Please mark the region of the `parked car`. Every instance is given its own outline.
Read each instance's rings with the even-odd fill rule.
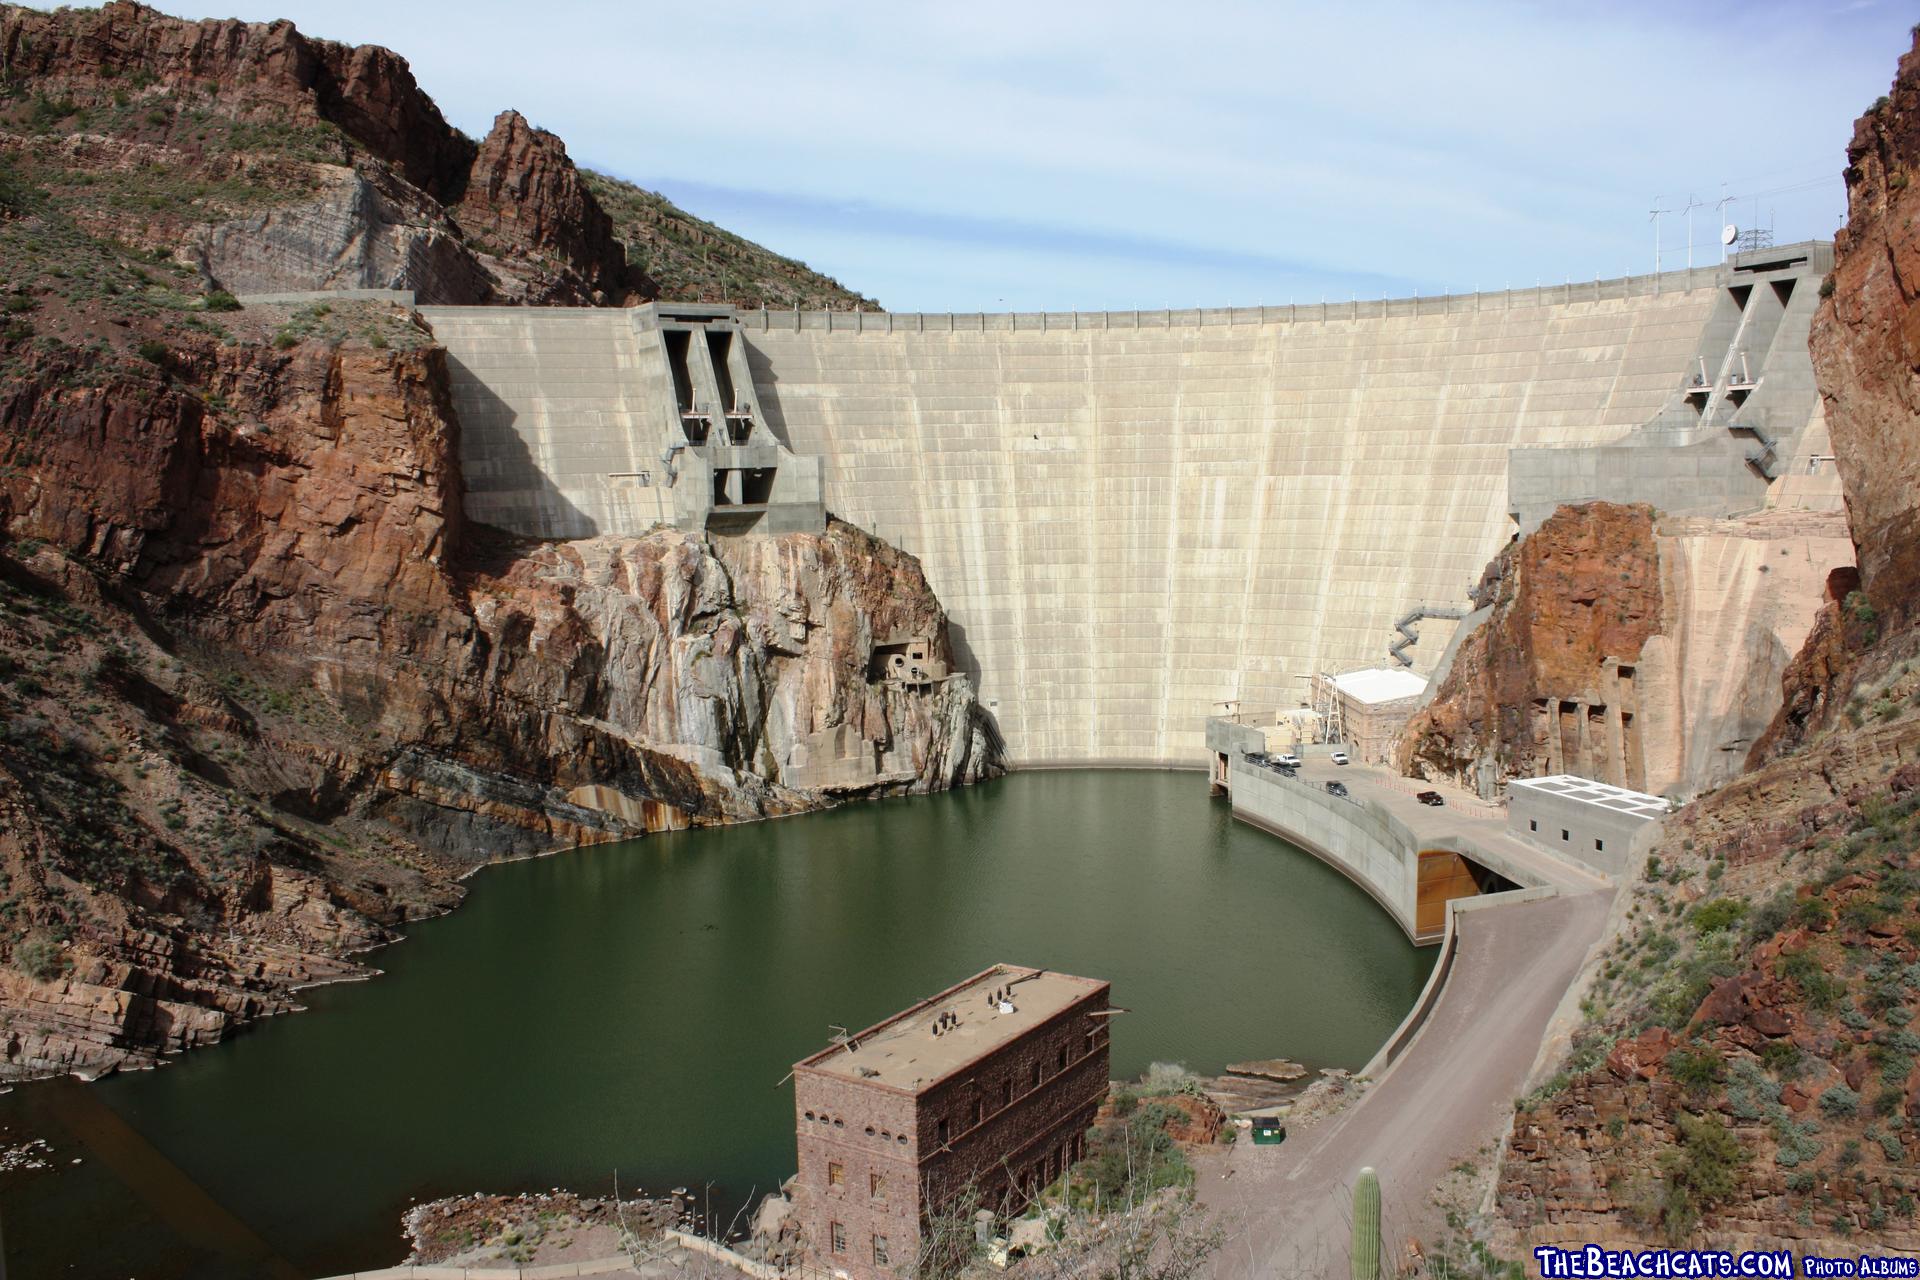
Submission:
[[[1254,765],[1264,765],[1268,763],[1269,757],[1266,752],[1247,752],[1244,757],[1247,762]]]
[[[1348,789],[1343,783],[1336,781],[1326,781],[1325,786],[1326,792],[1332,795],[1342,797],[1348,796]]]
[[[1436,791],[1428,790],[1417,794],[1415,798],[1421,803],[1430,806],[1443,806],[1445,802],[1444,797]]]
[[[1282,776],[1288,778],[1293,778],[1297,777],[1297,771],[1294,767],[1279,763],[1275,763],[1272,767]]]
[[[1333,764],[1339,766],[1344,766],[1350,764],[1350,759],[1348,753],[1343,750],[1337,750],[1331,753],[1330,759]]]
[[[1278,764],[1291,768],[1299,768],[1302,762],[1299,756],[1291,753],[1284,753],[1273,758]]]

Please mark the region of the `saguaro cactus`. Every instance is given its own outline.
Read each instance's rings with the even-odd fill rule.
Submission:
[[[1379,1280],[1382,1248],[1380,1222],[1381,1196],[1378,1178],[1373,1168],[1366,1167],[1360,1170],[1353,1189],[1351,1264],[1351,1280]]]

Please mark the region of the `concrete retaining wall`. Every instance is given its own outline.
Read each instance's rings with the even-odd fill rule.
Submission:
[[[1334,796],[1317,787],[1235,760],[1231,769],[1230,786],[1234,816],[1266,829],[1326,860],[1370,893],[1411,938],[1415,935],[1419,844],[1409,829],[1375,805],[1362,800]]]
[[[1479,840],[1465,830],[1480,818],[1447,821],[1458,811],[1452,804],[1435,815],[1437,829],[1419,832],[1360,791],[1379,776],[1351,780],[1355,793],[1345,797],[1328,794],[1321,785],[1303,778],[1288,778],[1234,756],[1229,765],[1228,785],[1234,816],[1296,844],[1337,868],[1367,891],[1416,941],[1433,942],[1417,934],[1419,853],[1424,850],[1454,851],[1523,889],[1547,887],[1564,878],[1548,854],[1519,846],[1499,831]]]

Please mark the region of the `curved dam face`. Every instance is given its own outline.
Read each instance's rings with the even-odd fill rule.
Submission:
[[[897,316],[893,333],[749,328],[758,394],[781,418],[794,451],[822,456],[831,509],[918,555],[978,669],[982,702],[996,715],[1012,758],[1028,763],[1193,763],[1204,752],[1204,717],[1226,698],[1254,707],[1296,706],[1313,671],[1384,658],[1394,619],[1420,601],[1459,601],[1512,529],[1507,507],[1508,449],[1520,445],[1596,445],[1648,420],[1679,384],[1716,296],[1704,289],[1616,300],[1401,318],[1198,323],[1198,316],[1075,329],[1067,316],[1047,327],[920,332]]]
[[[729,337],[693,341],[694,359],[612,399],[585,395],[564,334],[588,324],[625,367],[681,360],[660,331],[693,322],[665,303],[628,313],[422,310],[450,350],[458,405],[493,519],[549,536],[611,530],[645,512],[727,533],[768,512],[777,531],[811,500],[918,555],[952,620],[955,649],[1018,764],[1191,764],[1204,758],[1204,718],[1230,699],[1251,710],[1301,705],[1313,673],[1385,662],[1396,619],[1422,604],[1458,608],[1527,505],[1590,497],[1658,501],[1663,509],[1726,512],[1763,504],[1772,475],[1745,462],[1730,414],[1768,409],[1758,370],[1784,389],[1765,438],[1787,458],[1813,411],[1804,334],[1824,245],[1745,285],[1736,267],[1504,294],[1225,311],[993,315],[748,312],[722,315]],[[713,422],[749,421],[764,471],[738,471],[773,502],[728,484],[729,456],[697,441],[711,399],[724,410]],[[1529,449],[1525,499],[1508,489],[1511,451]],[[688,517],[690,485],[718,505]],[[791,484],[775,465],[809,468]]]

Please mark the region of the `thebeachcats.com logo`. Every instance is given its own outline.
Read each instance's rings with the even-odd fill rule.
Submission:
[[[1844,1277],[1920,1278],[1920,1256],[1865,1254],[1829,1257],[1813,1254],[1796,1255],[1787,1249],[1741,1251],[1682,1249],[1611,1249],[1591,1244],[1537,1247],[1533,1252],[1543,1280],[1583,1280],[1640,1277],[1756,1277],[1765,1280],[1786,1280],[1797,1277],[1819,1280]]]

